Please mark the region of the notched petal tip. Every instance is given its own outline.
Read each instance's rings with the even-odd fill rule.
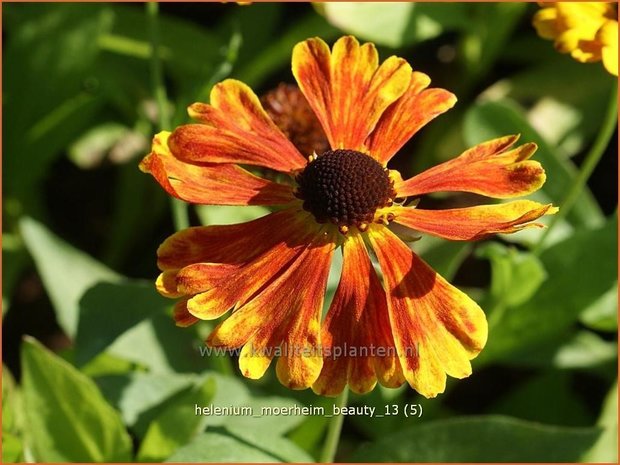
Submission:
[[[447,282],[416,255],[390,231],[373,227],[370,231],[369,238],[383,271],[387,289],[390,319],[403,373],[410,386],[426,397],[431,398],[445,391],[447,375],[458,379],[471,375],[471,361],[485,345],[488,333],[488,327],[484,313],[474,301],[461,291]]]
[[[435,166],[405,181],[395,184],[395,188],[399,197],[416,196],[433,192],[470,192],[500,199],[506,199],[527,195],[539,189],[547,178],[540,163],[530,159],[538,147],[536,143],[530,142],[511,149],[520,135],[511,135],[484,142],[469,149],[453,159]]]
[[[186,294],[179,290],[177,286],[177,270],[168,270],[168,271],[161,272],[156,281],[156,288],[159,293],[163,296],[169,298],[177,298]]]
[[[283,356],[279,357],[276,367],[276,374],[279,381],[283,386],[293,390],[303,390],[311,387],[319,376],[323,363],[323,358],[319,356],[307,356]]]

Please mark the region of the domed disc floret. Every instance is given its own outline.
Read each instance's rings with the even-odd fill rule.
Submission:
[[[298,189],[295,195],[303,200],[303,208],[313,214],[319,223],[331,222],[339,226],[343,233],[351,226],[356,226],[363,231],[373,220],[377,209],[391,204],[395,194],[392,182],[385,167],[369,156],[358,151],[337,149],[328,151],[313,159],[297,177]]]

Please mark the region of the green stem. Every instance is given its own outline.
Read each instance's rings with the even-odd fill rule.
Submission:
[[[344,415],[334,415],[329,423],[325,441],[320,458],[320,463],[333,463],[338,446],[344,418]],[[337,397],[335,405],[340,408],[346,406],[348,395],[348,387],[345,387],[342,393]]]
[[[568,215],[582,191],[588,180],[604,153],[617,126],[618,108],[617,100],[618,96],[617,81],[614,79],[608,107],[600,130],[592,146],[586,156],[582,164],[578,175],[571,188],[562,202],[561,201],[559,212],[553,216],[547,228],[534,248],[533,253],[537,255],[542,251],[544,243],[553,228],[557,224]]]
[[[160,51],[161,53],[158,15],[159,13],[159,6],[157,2],[147,2],[146,7],[149,27],[151,51],[151,73],[153,92],[158,106],[159,124],[160,129],[171,129],[171,121],[166,91],[164,83],[162,65]],[[179,199],[171,198],[171,206],[174,225],[177,231],[189,227],[189,218],[187,204]]]

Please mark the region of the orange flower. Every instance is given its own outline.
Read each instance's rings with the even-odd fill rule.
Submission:
[[[546,177],[540,163],[528,160],[537,148],[532,142],[513,149],[518,136],[508,136],[478,145],[454,159],[406,180],[386,166],[395,153],[425,124],[454,105],[457,98],[445,89],[429,88],[429,77],[413,70],[405,60],[392,56],[380,65],[374,44],[360,45],[354,37],[342,37],[331,49],[318,37],[299,43],[293,50],[293,72],[303,94],[319,120],[330,143],[330,150],[304,158],[271,120],[250,88],[236,80],[227,80],[213,87],[210,104],[195,103],[188,111],[199,122],[155,135],[153,150],[141,163],[141,170],[151,173],[168,193],[191,203],[222,205],[279,205],[276,212],[247,223],[223,226],[193,227],[170,236],[158,249],[158,265],[162,272],[156,284],[162,295],[181,299],[175,307],[175,319],[180,326],[217,318],[232,310],[232,314],[215,328],[206,342],[212,347],[241,348],[239,363],[242,373],[248,378],[261,378],[274,357],[278,357],[276,372],[280,382],[293,389],[313,388],[319,394],[336,395],[346,387],[361,394],[372,390],[377,382],[394,388],[406,381],[425,397],[433,397],[445,390],[446,374],[461,379],[471,374],[471,360],[483,349],[488,335],[485,314],[475,302],[436,273],[388,228],[392,222],[452,240],[473,240],[534,226],[537,218],[556,211],[554,207],[525,200],[487,206],[435,211],[406,206],[405,198],[441,191],[472,192],[501,199],[526,195],[541,187]],[[344,261],[340,283],[322,325],[322,308],[332,253],[341,247]],[[279,183],[256,176],[240,165],[268,168],[282,173],[290,182]],[[383,273],[382,280],[369,259],[369,250],[373,250]]]

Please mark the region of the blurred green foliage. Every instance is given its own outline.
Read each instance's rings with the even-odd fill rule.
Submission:
[[[211,326],[206,322],[187,329],[176,328],[171,319],[171,302],[154,292],[155,248],[172,231],[167,196],[136,166],[157,129],[158,109],[153,96],[147,14],[141,4],[19,4],[3,4],[3,355],[3,461],[306,462],[318,459],[328,419],[322,416],[196,416],[193,406],[260,407],[323,406],[329,413],[333,400],[281,388],[271,371],[260,381],[243,380],[228,358],[201,356],[200,348]],[[616,144],[613,139],[598,169],[569,214],[555,226],[541,251],[531,252],[543,233],[534,229],[476,244],[454,243],[426,237],[412,245],[436,269],[476,298],[488,314],[491,335],[468,380],[449,382],[447,393],[434,400],[422,399],[407,387],[395,390],[377,388],[368,396],[352,396],[351,404],[375,406],[421,404],[424,416],[346,417],[338,461],[617,461],[617,283]],[[228,75],[245,81],[260,93],[283,81],[291,82],[290,55],[294,43],[314,35],[330,41],[346,32],[377,43],[384,57],[395,52],[432,77],[435,84],[457,93],[458,107],[423,129],[394,161],[408,175],[452,157],[473,144],[500,135],[520,133],[523,141],[535,141],[549,180],[532,199],[560,204],[575,182],[581,161],[597,136],[615,81],[597,65],[583,65],[554,52],[550,44],[537,38],[529,23],[536,5],[472,3],[360,3],[215,5],[161,4],[159,48],[174,126],[187,121],[185,106],[197,100],[207,100],[211,86]],[[243,222],[267,213],[265,207],[191,207],[194,225]],[[334,293],[340,260],[335,260],[327,295]],[[439,196],[429,200],[440,205],[451,200]],[[25,334],[33,334],[50,349]]]

